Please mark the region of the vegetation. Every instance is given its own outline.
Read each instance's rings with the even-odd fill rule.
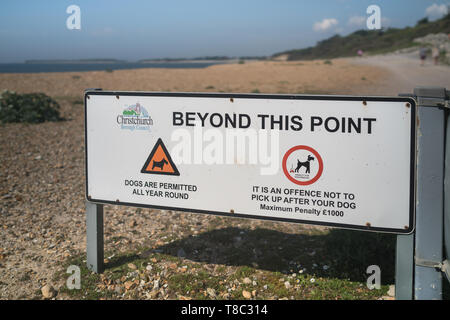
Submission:
[[[385,30],[362,30],[356,31],[347,36],[334,35],[333,37],[318,42],[316,46],[303,49],[296,49],[274,54],[273,57],[288,54],[288,60],[332,59],[333,58],[351,56],[355,56],[357,51],[361,49],[365,52],[371,54],[384,53],[404,48],[410,47],[415,45],[414,38],[422,37],[434,33],[450,33],[450,13],[448,15],[436,21],[430,22],[426,18],[421,20],[413,27],[408,27],[401,29],[393,28],[389,28]]]
[[[39,123],[47,121],[56,121],[63,120],[61,117],[59,112],[60,106],[55,100],[43,93],[38,93],[20,94],[5,90],[0,94],[0,123],[24,122],[27,123]]]
[[[76,299],[334,299],[379,299],[387,294],[389,284],[394,283],[395,265],[395,235],[331,229],[326,231],[310,229],[300,234],[293,234],[262,228],[252,229],[229,227],[218,229],[214,226],[221,221],[212,220],[209,230],[194,237],[166,238],[167,243],[151,247],[140,247],[135,250],[115,254],[108,252],[105,256],[112,255],[107,259],[105,274],[98,275],[87,270],[84,254],[72,257],[62,263],[61,271],[54,279],[58,281],[67,279],[65,271],[69,265],[78,265],[81,270],[81,290],[70,290],[65,287],[60,288],[60,293]],[[369,290],[366,285],[368,275],[366,270],[369,265],[378,265],[382,271],[380,290]],[[185,248],[185,257],[179,257],[179,248]]]
[[[131,110],[124,110],[123,113],[123,115],[135,116],[139,115],[135,112],[137,111]]]

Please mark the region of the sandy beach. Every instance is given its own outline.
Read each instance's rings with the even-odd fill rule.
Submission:
[[[72,97],[81,98],[84,90],[88,88],[101,88],[105,90],[206,92],[249,92],[296,94],[300,93],[311,94],[370,94],[372,87],[388,75],[382,68],[366,65],[356,65],[345,59],[335,59],[329,64],[323,60],[287,62],[261,61],[242,64],[232,64],[216,65],[201,69],[175,69],[153,68],[128,70],[80,72],[55,73],[15,74],[0,74],[0,88],[24,92],[43,92],[53,97]]]

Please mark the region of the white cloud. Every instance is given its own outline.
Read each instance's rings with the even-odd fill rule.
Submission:
[[[431,19],[436,19],[440,18],[448,13],[448,9],[447,5],[443,4],[439,5],[435,3],[430,6],[426,8],[425,12],[427,17],[428,17]]]
[[[354,17],[350,17],[348,21],[348,25],[354,27],[362,27],[366,25],[366,22],[367,18],[363,16],[352,16]]]
[[[338,24],[338,20],[337,20],[333,18],[328,18],[330,19],[325,19],[320,22],[316,22],[313,27],[314,31],[326,31],[335,26]]]

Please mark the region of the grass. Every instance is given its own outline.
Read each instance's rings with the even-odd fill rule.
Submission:
[[[85,256],[75,256],[63,264],[55,280],[65,280],[68,276],[65,271],[69,265],[78,265],[81,270],[81,290],[60,289],[60,293],[74,299],[147,299],[152,289],[154,279],[159,279],[161,286],[165,286],[163,293],[156,292],[151,298],[158,299],[179,299],[184,296],[193,299],[244,299],[243,294],[244,290],[254,294],[253,299],[376,299],[386,294],[389,284],[394,283],[395,236],[342,230],[307,230],[300,234],[291,234],[263,228],[251,229],[221,226],[223,228],[212,229],[196,236],[185,237],[155,248],[142,247],[134,251],[117,254],[108,260],[104,274],[100,275],[90,272],[86,267]],[[382,271],[382,286],[380,290],[369,290],[366,286],[366,267],[372,264],[379,265]],[[141,280],[145,283],[142,287],[116,292],[116,284]],[[186,259],[176,257],[179,248],[184,248]],[[212,296],[207,292],[213,288],[217,296]],[[251,283],[244,283],[243,278],[250,278]],[[133,270],[128,267],[131,262],[137,269]],[[145,269],[149,264],[152,270]]]
[[[232,277],[232,278],[237,279],[248,277],[255,273],[255,269],[248,266],[240,266],[242,267],[238,267],[236,271],[234,273]]]
[[[220,276],[216,276],[212,275],[204,271],[200,271],[194,274],[176,274],[172,276],[169,280],[169,287],[170,287],[181,295],[186,295],[191,297],[197,300],[203,300],[209,298],[206,289],[211,288],[218,292],[224,290],[223,282]]]
[[[77,256],[72,258],[66,263],[61,271],[55,275],[55,281],[68,276],[65,272],[70,265],[75,265],[80,267],[81,275],[81,283],[82,285],[80,290],[74,289],[72,290],[68,289],[66,285],[61,288],[58,294],[64,294],[72,298],[77,299],[97,300],[103,297],[108,297],[108,293],[104,292],[98,292],[96,289],[97,283],[99,283],[101,278],[99,274],[96,274],[89,271],[86,266],[86,262],[79,256]]]

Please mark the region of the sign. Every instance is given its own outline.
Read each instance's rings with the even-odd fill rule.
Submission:
[[[280,95],[125,92],[87,91],[85,96],[86,194],[88,200],[99,203],[125,205],[302,223],[380,232],[411,233],[414,228],[415,156],[415,123],[416,103],[410,98]]]
[[[169,153],[166,148],[161,139],[158,140],[143,167],[140,173],[157,174],[174,175],[178,176],[179,174],[178,170],[173,162]]]

